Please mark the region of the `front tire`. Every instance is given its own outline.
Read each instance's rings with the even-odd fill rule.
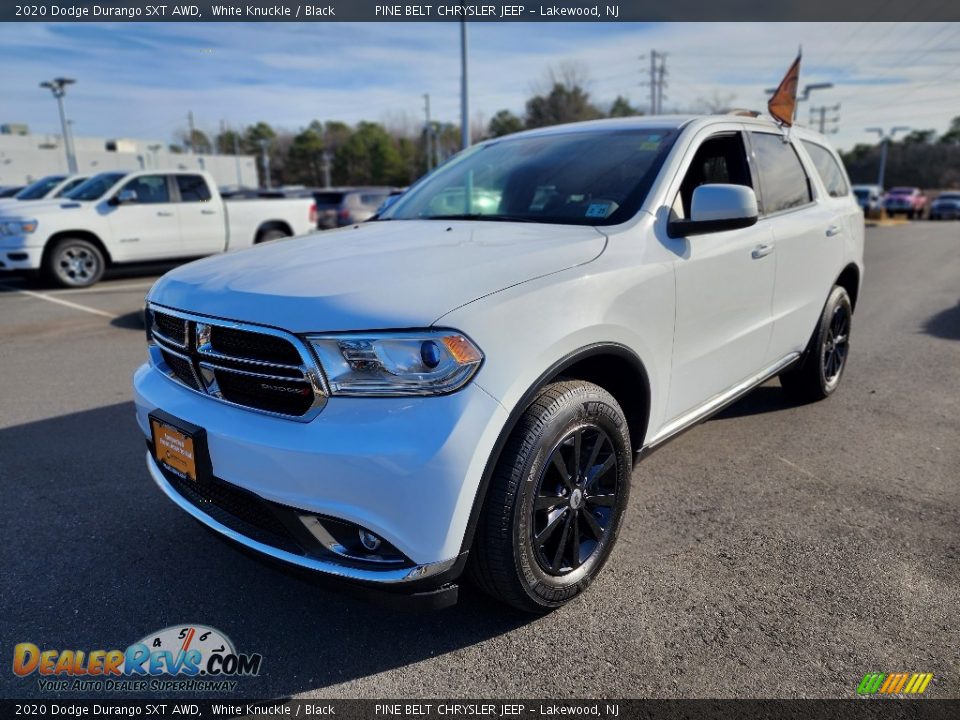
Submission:
[[[46,278],[56,285],[66,288],[85,288],[96,284],[102,277],[106,267],[104,255],[96,244],[87,240],[78,238],[63,238],[55,243],[44,256],[43,271]]]
[[[584,591],[603,568],[617,537],[629,495],[632,459],[628,428],[624,413],[612,395],[595,384],[571,380],[546,385],[520,419],[498,461],[481,514],[470,558],[470,573],[476,584],[491,596],[529,612],[544,613],[563,605]]]
[[[847,363],[852,322],[852,304],[848,293],[842,286],[834,286],[823,309],[816,329],[801,364],[779,376],[783,390],[794,400],[800,402],[811,402],[821,400],[833,394],[838,387]]]

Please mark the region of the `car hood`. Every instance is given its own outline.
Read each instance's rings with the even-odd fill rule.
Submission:
[[[393,221],[376,222],[307,236],[204,259],[171,271],[155,284],[147,299],[175,309],[279,327],[295,332],[334,331],[426,327],[451,310],[489,294],[529,280],[592,261],[603,252],[607,237],[592,227],[493,222]]]
[[[45,199],[28,201],[16,200],[9,202],[0,199],[0,217],[23,219],[35,218],[39,215],[46,215],[66,210],[84,207],[91,204],[63,198],[56,199]]]

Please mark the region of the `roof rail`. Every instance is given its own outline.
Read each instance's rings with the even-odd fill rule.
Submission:
[[[730,115],[746,117],[751,117],[756,118],[761,117],[761,113],[754,110],[738,108],[727,110],[726,114]]]

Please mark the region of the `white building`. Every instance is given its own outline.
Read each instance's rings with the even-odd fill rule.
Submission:
[[[149,169],[202,169],[210,173],[218,185],[257,187],[258,173],[255,157],[246,155],[236,156],[205,154],[185,154],[168,152],[165,142],[150,140],[73,137],[79,172],[91,174],[105,171]],[[0,134],[0,186],[26,184],[49,174],[64,174],[68,172],[66,155],[60,135]]]

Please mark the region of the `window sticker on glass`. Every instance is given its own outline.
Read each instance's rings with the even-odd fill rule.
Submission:
[[[663,139],[662,135],[648,135],[639,142],[639,149],[645,151],[656,151],[659,147],[662,139]]]
[[[608,202],[603,203],[592,203],[587,207],[585,215],[586,217],[601,218],[605,218],[608,214],[612,204]]]

